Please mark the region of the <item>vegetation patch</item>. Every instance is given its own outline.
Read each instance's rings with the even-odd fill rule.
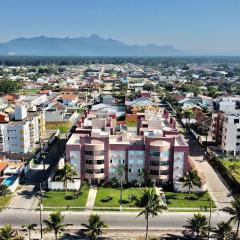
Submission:
[[[100,187],[98,190],[95,202],[95,207],[119,207],[120,205],[120,189],[116,188],[112,188]],[[137,207],[135,204],[135,199],[141,197],[145,188],[138,188],[130,187],[132,188],[127,188],[123,189],[123,195],[122,199],[123,207]]]
[[[11,195],[8,195],[4,196],[0,196],[0,211],[8,204],[12,196]]]
[[[203,208],[201,209],[209,208],[210,206],[210,200],[209,202],[210,196],[208,192],[202,193],[203,194],[190,193],[189,200],[188,197],[188,193],[183,193],[169,192],[165,192],[166,201],[169,208]],[[212,208],[216,208],[216,206],[214,202],[212,200]]]
[[[55,130],[59,129],[61,133],[65,133],[69,131],[71,128],[72,124],[69,122],[63,123],[59,123],[53,122],[55,123],[46,123],[46,129]]]
[[[86,205],[87,197],[88,199],[89,188],[85,187],[83,188],[81,188],[79,196],[73,192],[69,192],[67,193],[63,191],[50,191],[45,193],[43,200],[43,205],[45,209],[47,209],[51,208],[56,210],[57,207],[59,207],[59,209],[64,208],[79,207],[85,207]]]
[[[221,161],[222,163],[229,172],[231,172],[231,173],[236,179],[240,184],[240,160],[223,160]]]

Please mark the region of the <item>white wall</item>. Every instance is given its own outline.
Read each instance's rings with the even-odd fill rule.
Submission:
[[[184,170],[184,152],[174,152],[174,156],[173,171],[173,178],[174,180],[178,180],[179,178],[183,176]]]
[[[183,187],[183,183],[182,182],[174,181],[173,183],[174,191],[177,192],[188,192],[188,187]],[[205,184],[207,183],[203,184],[200,188],[196,186],[194,186],[191,190],[191,192],[205,192],[207,189],[207,184]]]
[[[63,182],[57,181],[48,181],[48,188],[52,190],[64,190],[64,186]],[[68,190],[79,190],[81,185],[81,180],[79,179],[74,179],[74,182],[69,182],[68,180],[67,185]]]
[[[121,164],[125,164],[126,159],[125,158],[125,151],[123,150],[112,150],[110,151],[109,162],[110,160],[109,165],[109,179],[111,179],[115,177],[116,177],[116,170],[120,163]]]

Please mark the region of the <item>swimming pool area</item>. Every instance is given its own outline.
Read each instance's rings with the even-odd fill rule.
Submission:
[[[3,184],[9,187],[9,186],[13,185],[13,184],[17,178],[17,176],[11,176],[6,178],[5,178],[3,182],[1,183]]]

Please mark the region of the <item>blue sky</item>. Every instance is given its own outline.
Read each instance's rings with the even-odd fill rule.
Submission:
[[[201,49],[212,52],[240,52],[240,0],[0,0],[0,43],[18,37],[29,37],[42,35],[60,37],[73,37],[88,36],[94,33],[106,38],[113,38],[131,44],[144,44],[153,43],[161,45],[168,44],[184,50],[189,49]]]

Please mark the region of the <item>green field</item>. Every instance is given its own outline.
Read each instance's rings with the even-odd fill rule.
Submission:
[[[10,200],[12,196],[10,195],[8,195],[4,197],[2,196],[0,196],[0,210],[1,212],[2,208],[6,206]]]
[[[43,207],[49,209],[59,207],[59,208],[84,207],[86,206],[86,203],[88,196],[89,189],[85,188],[83,189],[81,189],[82,194],[78,197],[80,198],[74,197],[74,198],[70,200],[67,200],[63,197],[67,194],[63,191],[50,191],[45,193],[43,200]],[[67,195],[72,195],[75,193],[71,192],[68,192]]]
[[[120,189],[116,188],[104,188],[102,187],[98,189],[98,190],[95,202],[95,207],[119,207],[120,203],[119,204],[120,194]],[[126,188],[128,189],[123,189],[123,207],[136,207],[134,202],[130,202],[127,197],[131,194],[135,195],[138,198],[142,195],[143,191],[146,188]],[[100,200],[107,196],[113,197],[111,198],[113,199],[107,202],[103,202]]]
[[[231,171],[231,174],[235,177],[238,182],[240,182],[240,163],[239,159],[238,161],[235,161],[223,160],[221,161],[226,168],[227,169],[228,169],[230,173]]]
[[[209,200],[208,200],[210,197],[208,193],[207,192],[202,195],[200,195],[198,196],[197,194],[193,193],[190,194],[190,198],[188,201],[187,196],[189,194],[185,193],[166,192],[165,191],[165,195],[167,203],[169,208],[192,208],[209,207],[210,205]],[[214,202],[212,200],[212,208],[216,208],[216,206]]]

